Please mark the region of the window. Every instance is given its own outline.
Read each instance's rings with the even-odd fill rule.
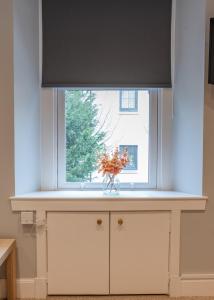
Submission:
[[[121,90],[120,93],[120,112],[137,112],[138,110],[138,91],[136,90]]]
[[[121,152],[125,149],[127,149],[129,158],[129,163],[125,168],[124,170],[137,170],[138,166],[138,146],[136,145],[121,145],[120,144],[119,149]]]
[[[106,151],[111,152],[117,147],[121,150],[127,146],[130,163],[119,176],[121,189],[140,188],[152,188],[156,187],[157,126],[157,90],[153,89],[124,90],[114,89],[58,89],[58,188],[91,189],[97,189],[102,188],[102,183],[103,179],[102,174],[98,172],[98,162],[100,155]],[[126,103],[124,99],[128,99],[128,105],[129,109],[138,108],[138,114],[119,114],[117,106],[118,97]]]

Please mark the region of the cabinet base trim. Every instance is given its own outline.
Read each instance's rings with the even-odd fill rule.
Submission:
[[[35,287],[35,278],[30,278],[24,279],[24,278],[22,279],[17,279],[17,298],[21,299],[30,298],[34,299],[36,298]],[[5,279],[1,279],[0,282],[0,299],[5,299],[6,297],[6,281]],[[44,300],[46,297],[45,293],[43,296]]]
[[[182,276],[177,278],[171,279],[170,290],[170,296],[182,297],[185,296],[214,296],[214,274],[183,274]],[[46,279],[42,278],[29,278],[25,279],[23,278],[21,279],[17,279],[17,297],[21,299],[29,298],[34,299],[46,299],[47,294],[46,289],[46,283],[47,285]],[[0,279],[0,299],[5,298],[6,296],[6,283],[4,279]],[[39,289],[39,295],[37,292]]]
[[[181,277],[176,278],[172,278],[170,281],[170,296],[179,297],[189,296],[187,297],[195,296],[214,296],[214,274],[182,274]]]

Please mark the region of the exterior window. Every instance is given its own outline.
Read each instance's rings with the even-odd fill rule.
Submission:
[[[91,189],[102,189],[103,176],[98,169],[98,160],[105,151],[111,152],[117,147],[120,151],[125,147],[127,147],[130,163],[119,175],[120,185],[121,189],[146,188],[156,188],[157,134],[157,90],[142,89],[134,90],[106,89],[95,89],[91,90],[83,89],[66,89],[58,89],[58,188]],[[114,104],[118,102],[118,95],[121,95],[121,109],[127,109],[138,110],[138,114],[122,114],[118,113],[118,106]]]
[[[121,90],[120,93],[120,112],[137,112],[138,110],[138,91],[136,90]]]
[[[124,151],[122,150],[127,149],[129,158],[129,163],[124,170],[137,170],[138,166],[138,146],[136,145],[120,145],[119,149],[121,150],[119,151]]]

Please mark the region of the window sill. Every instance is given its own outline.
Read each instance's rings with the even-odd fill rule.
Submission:
[[[13,211],[39,211],[43,210],[44,211],[127,211],[134,210],[138,211],[149,210],[205,210],[206,204],[208,197],[181,193],[173,191],[121,191],[119,196],[109,196],[103,195],[102,191],[47,191],[45,192],[37,192],[15,196],[10,198]]]

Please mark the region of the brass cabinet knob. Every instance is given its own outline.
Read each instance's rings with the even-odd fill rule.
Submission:
[[[102,219],[98,219],[97,221],[97,225],[101,225],[102,223]]]
[[[121,219],[118,219],[118,225],[121,225],[119,226],[123,225],[123,219],[119,218]]]

